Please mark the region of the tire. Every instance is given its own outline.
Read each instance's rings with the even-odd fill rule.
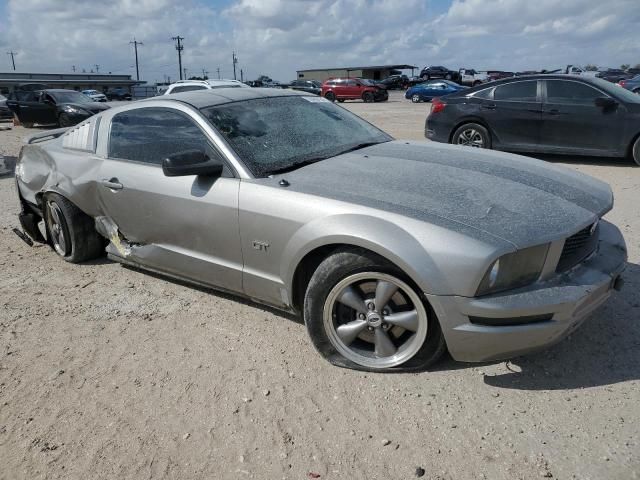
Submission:
[[[93,219],[80,210],[67,199],[56,193],[47,193],[44,198],[43,212],[48,242],[54,251],[66,261],[73,263],[79,263],[99,257],[103,255],[106,242],[95,230]]]
[[[332,92],[328,92],[325,94],[325,98],[330,101],[333,102],[337,101],[336,100],[336,95]]]
[[[462,125],[458,128],[456,130],[452,136],[451,141],[452,144],[464,145],[479,148],[484,148],[491,149],[491,136],[487,129],[483,126],[476,123],[468,123]]]
[[[72,122],[67,114],[63,112],[62,114],[61,112],[58,118],[58,123],[60,127],[69,127],[73,125],[73,122]]]
[[[365,103],[371,103],[375,101],[373,93],[369,92],[365,92],[362,94],[362,98]]]
[[[416,94],[413,94],[411,97],[411,101],[414,103],[419,103],[421,102],[421,98],[420,95]]]
[[[481,84],[481,81],[476,81],[474,82],[473,82],[472,86],[474,86],[474,87]]]
[[[635,141],[633,146],[632,149],[632,158],[637,165],[640,166],[640,135]]]
[[[34,124],[33,122],[20,122],[23,127],[28,128],[33,128]]]
[[[316,269],[307,288],[304,301],[304,321],[315,348],[323,357],[336,366],[369,371],[401,371],[423,369],[437,361],[447,348],[436,316],[413,283],[403,272],[377,255],[359,248],[346,248],[327,257]],[[376,290],[381,285],[397,287],[385,301],[382,312],[368,308],[361,302],[365,299],[374,301]],[[404,328],[396,323],[390,323],[392,316],[396,322],[401,318],[411,321],[411,327]],[[351,299],[357,309],[336,300],[337,298]],[[339,329],[348,323],[356,328]],[[384,299],[387,290],[382,287],[381,295]],[[343,338],[346,331],[349,338]]]
[[[346,101],[343,99],[338,99],[337,101],[340,103],[344,103]]]

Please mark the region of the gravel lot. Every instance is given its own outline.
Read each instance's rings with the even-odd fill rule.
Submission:
[[[621,160],[544,158],[608,181],[614,189],[617,204],[607,218],[619,226],[627,238],[630,255],[624,290],[597,311],[573,336],[545,352],[506,362],[473,365],[444,360],[431,371],[417,374],[369,374],[332,367],[316,354],[300,321],[254,304],[123,267],[105,259],[82,265],[70,265],[56,257],[48,247],[28,247],[12,233],[18,210],[13,179],[5,175],[0,180],[0,479],[143,479],[259,478],[264,479],[411,479],[423,473],[425,479],[640,479],[640,219],[638,213],[640,170]],[[400,139],[421,139],[428,104],[411,104],[396,93],[385,104],[346,103],[342,104]],[[0,150],[11,167],[18,153],[21,137],[34,131],[18,128],[0,132]]]

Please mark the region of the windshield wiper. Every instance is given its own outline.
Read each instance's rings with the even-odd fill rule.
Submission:
[[[331,156],[318,156],[320,157],[315,157],[298,162],[293,164],[278,168],[267,171],[267,176],[275,174],[286,173],[303,167],[326,159]]]
[[[373,141],[371,142],[366,142],[358,144],[343,151],[339,153],[342,154],[350,152],[364,148],[371,146],[376,145],[380,143],[384,143],[385,142]]]

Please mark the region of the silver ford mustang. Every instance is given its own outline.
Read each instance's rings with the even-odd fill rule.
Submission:
[[[20,154],[15,175],[22,209],[20,234],[26,242],[48,242],[59,256],[70,262],[83,262],[106,252],[112,260],[216,289],[229,291],[284,310],[302,313],[312,341],[319,353],[336,365],[375,371],[423,368],[436,361],[447,348],[457,361],[486,361],[525,353],[555,343],[571,332],[622,283],[620,276],[626,261],[626,245],[617,227],[600,218],[612,208],[613,198],[609,185],[581,174],[515,155],[432,143],[398,141],[344,109],[318,97],[297,92],[268,89],[233,89],[182,93],[150,99],[107,110],[70,129],[49,131],[30,137]]]

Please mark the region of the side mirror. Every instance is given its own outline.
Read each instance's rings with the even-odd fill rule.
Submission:
[[[185,176],[194,175],[221,176],[223,169],[223,163],[217,158],[212,159],[202,151],[196,150],[189,150],[170,155],[165,158],[162,163],[163,173],[167,176]]]
[[[617,106],[617,102],[613,99],[609,97],[597,97],[594,102],[596,106],[605,110],[615,108],[613,107]]]

